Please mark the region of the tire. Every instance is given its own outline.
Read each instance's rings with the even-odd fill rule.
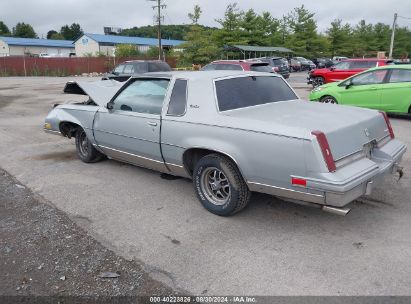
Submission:
[[[80,159],[81,160],[86,163],[92,163],[97,162],[105,158],[105,155],[100,152],[97,149],[96,150],[88,139],[86,133],[82,128],[78,128],[77,133],[76,131],[75,142],[76,146],[77,154]]]
[[[312,83],[313,88],[315,88],[315,87],[323,85],[325,82],[324,83],[324,78],[320,76],[317,76],[313,78]]]
[[[319,101],[322,103],[338,104],[338,101],[332,96],[326,95],[328,96],[325,96],[321,97]]]
[[[245,208],[249,201],[251,194],[237,166],[227,157],[216,154],[209,154],[200,159],[195,166],[193,173],[193,183],[197,196],[204,208],[213,213],[222,216],[229,216]]]

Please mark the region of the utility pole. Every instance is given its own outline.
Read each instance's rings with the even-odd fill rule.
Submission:
[[[392,58],[394,43],[395,34],[396,26],[398,15],[396,12],[394,15],[394,19],[392,29],[391,40],[389,54],[389,59],[393,59]]]
[[[161,9],[163,9],[167,6],[161,2],[163,1],[161,0],[150,0],[148,1],[157,2],[157,5],[152,6],[153,10],[157,9],[157,16],[158,34],[158,40],[159,56],[159,60],[162,60],[162,52],[161,33],[161,21],[162,17],[161,13]]]

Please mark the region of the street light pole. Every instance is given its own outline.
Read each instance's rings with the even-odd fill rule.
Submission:
[[[392,59],[393,52],[394,42],[395,35],[396,25],[398,15],[396,12],[394,15],[394,19],[392,29],[391,39],[390,46],[389,55],[389,59]]]

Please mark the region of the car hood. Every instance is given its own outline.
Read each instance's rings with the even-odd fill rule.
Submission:
[[[67,82],[63,91],[68,94],[74,94],[87,95],[98,105],[104,107],[114,96],[119,90],[126,82],[120,82],[113,80],[103,80],[99,81],[90,82],[86,81],[73,81]]]

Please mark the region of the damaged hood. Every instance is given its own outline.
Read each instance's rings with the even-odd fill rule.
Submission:
[[[73,94],[87,95],[98,105],[104,107],[113,97],[126,82],[120,82],[113,80],[101,80],[99,81],[90,82],[84,81],[73,81],[67,82],[64,89],[64,93]]]

